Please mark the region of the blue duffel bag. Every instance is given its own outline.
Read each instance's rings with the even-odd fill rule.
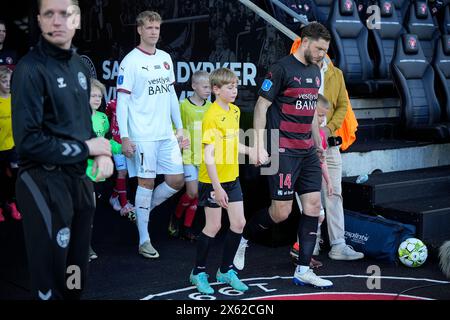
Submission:
[[[396,263],[398,255],[397,252],[400,243],[408,238],[415,237],[416,230],[415,226],[409,224],[405,224],[379,216],[370,216],[347,210],[345,210],[345,235],[346,243],[352,246],[356,251],[363,252],[366,257],[389,263]]]

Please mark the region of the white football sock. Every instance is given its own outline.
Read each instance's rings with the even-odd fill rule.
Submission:
[[[150,211],[178,192],[179,191],[172,188],[165,182],[164,182],[160,184],[159,184],[154,191],[153,195],[151,208]]]
[[[137,224],[139,235],[139,245],[142,245],[145,241],[150,240],[148,229],[150,210],[152,199],[153,190],[151,190],[138,186],[136,193],[135,202],[135,206],[137,218]]]

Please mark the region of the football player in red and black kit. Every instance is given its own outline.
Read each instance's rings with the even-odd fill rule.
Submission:
[[[300,285],[309,285],[322,288],[332,287],[332,282],[316,276],[309,266],[317,235],[317,227],[321,204],[320,194],[321,188],[321,169],[318,155],[322,155],[323,151],[320,141],[316,112],[316,106],[321,80],[320,68],[316,65],[326,55],[331,37],[328,30],[319,23],[312,23],[302,29],[302,43],[295,53],[281,59],[271,67],[259,92],[259,98],[255,106],[254,123],[258,153],[258,163],[262,165],[268,162],[268,151],[271,155],[272,163],[275,156],[279,158],[279,168],[277,173],[268,177],[272,203],[271,208],[265,208],[255,214],[245,228],[242,240],[234,261],[236,268],[240,269],[243,265],[247,239],[251,239],[253,235],[287,219],[291,211],[295,192],[299,193],[303,209],[298,228],[298,237],[301,249],[293,282]],[[268,133],[268,146],[271,146],[271,133],[279,129],[278,149],[266,151],[260,131],[266,128]]]

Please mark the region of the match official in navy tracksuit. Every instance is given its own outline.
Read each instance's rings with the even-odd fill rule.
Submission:
[[[12,84],[12,106],[13,134],[20,160],[20,169],[16,187],[18,204],[23,216],[24,230],[29,266],[32,295],[39,299],[79,299],[85,283],[92,221],[95,209],[92,184],[85,174],[88,156],[94,158],[98,180],[112,175],[113,166],[109,141],[103,138],[96,138],[92,130],[91,113],[89,105],[90,91],[89,72],[71,46],[75,30],[71,21],[75,17],[74,8],[79,10],[76,0],[40,0],[38,20],[42,33],[39,43],[18,64],[13,75]]]

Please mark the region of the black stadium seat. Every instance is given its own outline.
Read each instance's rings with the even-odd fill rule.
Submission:
[[[394,4],[397,15],[400,21],[404,21],[405,18],[407,13],[408,8],[410,1],[408,0],[392,0],[392,1]]]
[[[444,17],[442,21],[441,27],[441,31],[445,34],[450,34],[450,5],[447,5],[444,10],[445,10]]]
[[[381,18],[380,27],[372,30],[376,46],[377,54],[379,58],[379,62],[377,70],[377,77],[380,79],[391,79],[390,70],[390,65],[394,52],[395,43],[402,33],[406,33],[396,13],[393,4],[393,0],[382,0],[377,3],[379,5]]]
[[[412,34],[404,34],[397,40],[394,55],[391,65],[392,76],[396,87],[400,96],[401,121],[407,131],[408,136],[418,139],[424,139],[443,140],[449,137],[448,126],[439,124],[441,112],[434,88],[434,71],[431,65],[427,60],[424,54],[417,36]]]
[[[408,33],[417,35],[426,58],[430,62],[432,61],[434,53],[434,48],[438,37],[440,36],[439,29],[432,16],[426,1],[420,0],[410,4],[409,10],[408,21],[406,27]]]
[[[316,13],[317,21],[323,23],[321,24],[325,24],[328,20],[330,11],[334,0],[312,0],[315,4],[316,8]]]
[[[342,70],[347,85],[352,93],[356,92],[361,93],[373,92],[373,64],[368,52],[368,30],[359,17],[354,0],[336,0],[329,17],[328,25],[332,36],[331,44],[336,60],[336,65]]]
[[[433,62],[433,66],[435,70],[436,74],[437,86],[440,94],[438,96],[442,97],[441,102],[441,110],[443,111],[444,117],[443,117],[446,121],[450,121],[450,35],[443,35],[438,41],[434,58]]]

